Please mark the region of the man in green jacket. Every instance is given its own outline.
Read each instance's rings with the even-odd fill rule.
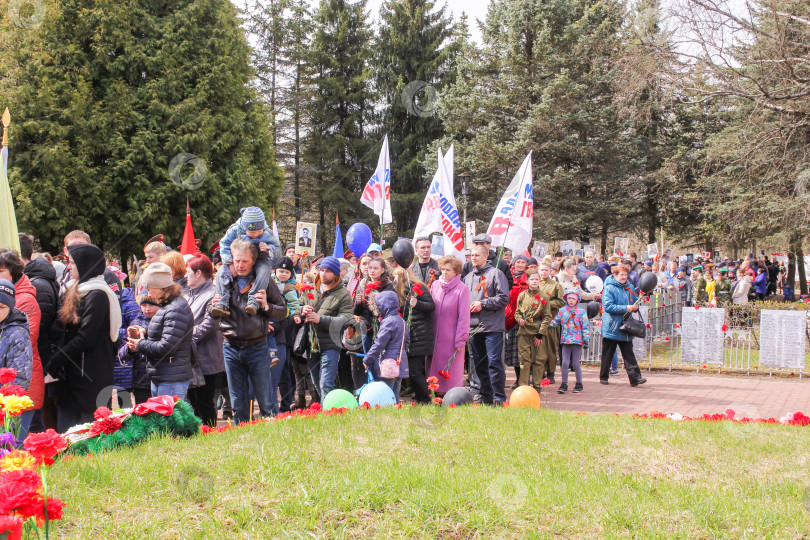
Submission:
[[[317,337],[308,358],[308,365],[315,385],[319,390],[322,402],[329,392],[335,388],[341,346],[341,336],[344,328],[352,320],[352,299],[347,289],[343,287],[340,275],[340,262],[332,256],[324,258],[320,265],[320,274],[322,289],[320,298],[315,305],[305,305],[302,309],[302,315],[307,323],[312,323]]]

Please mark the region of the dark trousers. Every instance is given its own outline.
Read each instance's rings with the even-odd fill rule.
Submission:
[[[606,382],[609,378],[609,373],[614,355],[617,347],[621,350],[624,366],[631,383],[637,383],[642,377],[641,371],[635,357],[632,346],[632,341],[619,341],[604,337],[602,339],[602,346],[600,372],[600,379]]]
[[[59,433],[64,433],[69,429],[74,426],[94,421],[94,411],[79,411],[58,407],[58,429]]]
[[[287,360],[284,364],[278,387],[280,396],[279,408],[280,412],[289,412],[293,403],[296,383],[293,373],[293,360],[291,356],[291,349],[284,344],[279,347],[285,347],[287,354]]]
[[[414,392],[414,400],[421,403],[430,403],[430,395],[428,390],[425,371],[427,356],[423,355],[417,356],[409,356],[408,361],[410,382]]]
[[[215,405],[215,389],[220,377],[219,374],[204,375],[205,382],[204,386],[188,389],[187,397],[193,408],[196,415],[201,418],[203,424],[215,427],[217,422],[217,413]]]
[[[505,391],[505,366],[503,362],[503,332],[481,332],[470,338],[471,355],[479,381],[480,387],[481,402],[485,404],[493,404],[500,405],[506,400]]]

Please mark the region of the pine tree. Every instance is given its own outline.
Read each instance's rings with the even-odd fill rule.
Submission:
[[[373,149],[379,149],[379,142],[367,139],[373,104],[371,91],[370,44],[372,36],[365,11],[366,1],[350,2],[346,0],[322,0],[314,16],[315,32],[308,61],[312,70],[313,97],[309,109],[309,131],[305,145],[304,156],[308,174],[308,187],[304,196],[310,198],[320,226],[321,251],[327,252],[328,238],[326,231],[332,230],[333,212],[337,211],[344,223],[356,221],[369,214],[360,208],[359,195],[377,158]]]
[[[76,228],[86,230],[100,247],[124,259],[132,253],[139,254],[145,240],[157,233],[164,233],[170,245],[178,245],[183,231],[186,196],[190,199],[196,234],[208,244],[218,239],[243,206],[257,205],[265,208],[278,197],[283,177],[274,157],[267,110],[249,84],[255,75],[249,64],[250,51],[232,3],[225,0],[168,0],[144,2],[137,0],[64,0],[39,29],[42,49],[19,51],[15,61],[31,60],[36,67],[20,85],[19,126],[14,134],[10,160],[12,188],[19,206],[18,218],[23,229],[34,233],[46,250],[57,250],[65,233]],[[207,176],[190,190],[171,180],[168,170],[172,158],[182,153],[196,154],[207,169]],[[180,169],[178,180],[188,177],[189,166]]]
[[[452,39],[454,27],[451,20],[445,15],[446,6],[436,11],[436,2],[432,0],[388,0],[380,7],[381,25],[375,49],[377,66],[376,85],[383,106],[380,112],[382,130],[389,135],[392,164],[392,212],[398,229],[402,232],[415,226],[429,181],[423,164],[429,145],[444,134],[442,122],[435,110],[438,94],[452,82],[452,62],[458,46]]]

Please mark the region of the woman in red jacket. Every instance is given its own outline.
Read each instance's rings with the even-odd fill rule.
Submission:
[[[20,431],[18,435],[18,440],[22,441],[27,434],[34,412],[42,407],[44,399],[44,380],[42,366],[37,345],[41,315],[40,309],[36,299],[36,289],[24,273],[24,264],[18,253],[3,247],[0,251],[0,279],[5,279],[14,284],[16,308],[25,313],[28,319],[29,333],[32,342],[33,356],[33,368],[31,382],[27,392],[34,404],[32,408],[24,412],[21,417]]]
[[[512,385],[512,389],[516,389],[518,385],[517,380],[520,376],[520,362],[518,358],[517,341],[517,332],[518,328],[514,317],[517,303],[517,299],[520,293],[527,289],[527,279],[525,273],[529,259],[525,255],[520,254],[513,259],[511,271],[513,279],[513,286],[510,290],[509,298],[509,302],[505,310],[505,324],[506,328],[505,337],[505,353],[504,357],[505,365],[514,368],[516,376],[516,382]]]

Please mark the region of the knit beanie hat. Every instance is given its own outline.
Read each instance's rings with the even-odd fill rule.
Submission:
[[[293,274],[295,273],[293,261],[288,257],[285,256],[278,259],[275,266],[276,269],[280,269],[287,270]]]
[[[513,258],[512,264],[514,265],[515,262],[519,260],[521,260],[528,263],[529,258],[527,256],[523,254],[519,254]]]
[[[243,228],[248,231],[264,230],[266,222],[263,211],[257,207],[248,207],[242,209],[242,215],[241,220]]]
[[[320,264],[320,268],[327,270],[339,277],[341,269],[340,266],[340,262],[336,258],[332,256],[328,256],[323,259]]]
[[[143,272],[143,282],[146,288],[165,288],[170,286],[174,283],[172,270],[167,264],[159,262],[149,264],[151,265]]]
[[[4,279],[0,279],[0,304],[7,305],[10,309],[14,309],[15,305],[15,288],[13,284],[9,281]]]

